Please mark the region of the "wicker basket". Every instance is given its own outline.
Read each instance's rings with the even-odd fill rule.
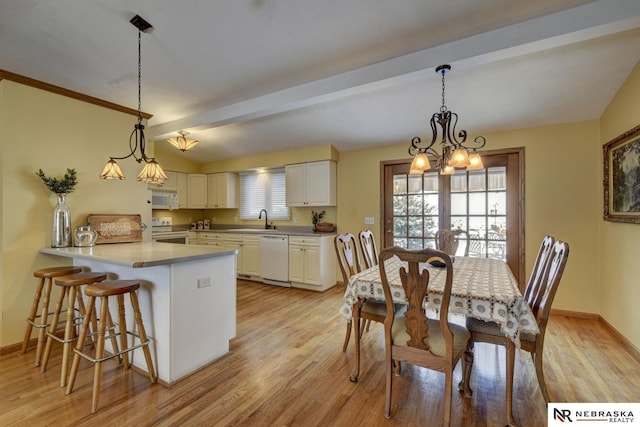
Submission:
[[[335,228],[334,224],[330,223],[322,222],[323,223],[318,223],[317,222],[315,231],[318,232],[332,232],[336,229]]]

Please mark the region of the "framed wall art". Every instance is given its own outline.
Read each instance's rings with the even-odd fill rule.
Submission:
[[[609,141],[603,147],[604,220],[613,222],[640,223],[640,125]]]

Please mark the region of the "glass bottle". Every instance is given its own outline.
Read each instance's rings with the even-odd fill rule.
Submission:
[[[71,225],[70,212],[65,202],[66,194],[64,193],[58,193],[57,198],[58,200],[53,212],[53,217],[52,240],[51,246],[55,248],[67,247],[71,247]]]

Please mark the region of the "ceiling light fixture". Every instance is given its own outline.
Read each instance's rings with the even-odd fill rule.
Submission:
[[[131,152],[127,155],[123,157],[111,157],[105,166],[100,176],[103,179],[115,179],[122,180],[125,178],[121,169],[116,160],[122,160],[132,157],[139,163],[145,162],[145,165],[136,180],[146,183],[164,183],[168,178],[162,168],[155,159],[147,156],[145,152],[146,144],[144,133],[144,125],[142,124],[141,101],[141,32],[148,32],[153,29],[152,25],[136,14],[130,21],[138,30],[138,122],[134,125],[134,129],[130,136],[129,145]],[[138,147],[140,150],[140,155],[136,154]]]
[[[477,150],[485,146],[486,140],[483,136],[479,136],[474,139],[473,146],[466,146],[467,130],[460,130],[456,136],[456,126],[458,119],[458,115],[448,110],[445,103],[445,74],[451,70],[451,65],[445,64],[437,67],[435,72],[442,75],[442,105],[439,112],[433,114],[430,120],[432,132],[432,139],[429,145],[425,147],[420,147],[421,141],[420,137],[414,137],[408,150],[410,155],[415,156],[410,166],[410,174],[421,174],[432,168],[429,156],[436,161],[434,169],[440,169],[442,175],[450,175],[455,173],[455,169],[462,168],[469,170],[484,169],[480,154]],[[440,154],[434,147],[438,134],[438,125],[441,129],[442,136]]]
[[[175,147],[183,152],[184,152],[192,148],[199,143],[199,141],[186,138],[189,132],[183,131],[179,131],[180,136],[174,137],[176,138],[171,138],[167,140],[170,143]]]

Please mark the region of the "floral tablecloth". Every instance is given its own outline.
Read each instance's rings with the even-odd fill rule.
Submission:
[[[503,333],[519,347],[521,333],[539,334],[539,330],[533,314],[518,288],[518,283],[504,261],[496,259],[461,257],[456,257],[453,266],[453,279],[449,313],[463,315],[487,321],[493,321],[499,324]],[[384,294],[378,266],[357,273],[351,277],[347,286],[340,312],[347,320],[351,321],[353,304],[360,298],[371,298],[384,301]],[[422,263],[420,267],[429,269],[430,277],[428,294],[424,303],[424,307],[428,314],[437,313],[440,299],[437,295],[442,295],[446,270]],[[394,301],[400,303],[408,303],[400,281],[399,269],[407,264],[395,257],[386,260],[386,268]]]

